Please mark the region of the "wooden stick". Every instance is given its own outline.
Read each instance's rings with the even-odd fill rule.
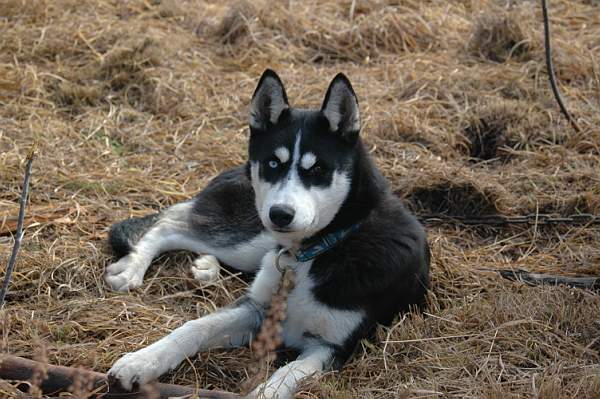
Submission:
[[[131,399],[146,398],[147,394],[141,391],[133,392],[127,392],[115,386],[110,386],[106,374],[68,367],[49,365],[19,357],[0,353],[0,378],[5,380],[24,381],[29,380],[34,370],[46,369],[48,374],[47,379],[43,381],[41,388],[44,394],[48,394],[66,391],[73,383],[75,376],[84,374],[94,381],[94,387],[99,393],[92,397],[109,399],[124,398]],[[197,390],[193,387],[158,383],[149,384],[149,390],[159,394],[160,398],[179,397],[188,397],[194,394],[203,399],[240,399],[239,395],[221,391]]]

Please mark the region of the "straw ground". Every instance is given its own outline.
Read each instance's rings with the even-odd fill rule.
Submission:
[[[182,323],[230,302],[244,293],[248,278],[224,271],[218,283],[202,287],[186,273],[193,257],[185,252],[156,260],[142,288],[128,294],[112,293],[102,281],[103,269],[111,260],[105,244],[108,226],[122,218],[146,214],[192,196],[221,170],[244,162],[249,99],[259,75],[268,66],[278,71],[287,85],[290,99],[298,106],[320,106],[327,82],[340,70],[349,75],[358,94],[364,119],[364,139],[397,193],[417,212],[528,214],[536,212],[600,214],[600,65],[600,4],[593,0],[551,1],[556,70],[563,94],[582,131],[576,135],[559,113],[549,90],[544,64],[541,15],[538,1],[352,1],[222,2],[211,1],[3,0],[0,13],[0,264],[6,264],[12,243],[12,219],[17,211],[23,160],[33,139],[39,140],[39,156],[35,161],[27,232],[2,320],[1,351],[30,358],[43,341],[50,362],[105,371],[124,353],[143,347]],[[401,317],[391,329],[381,328],[375,341],[363,341],[351,363],[341,372],[308,384],[299,397],[599,398],[600,394],[600,298],[596,293],[564,288],[530,287],[503,280],[483,268],[520,268],[563,275],[600,273],[599,227],[511,228],[498,229],[447,225],[428,227],[433,256],[431,302],[426,314]],[[251,357],[248,349],[200,354],[164,377],[163,381],[236,391],[246,376]]]

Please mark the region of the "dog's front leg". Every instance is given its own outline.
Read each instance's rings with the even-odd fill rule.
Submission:
[[[245,398],[250,399],[285,399],[292,398],[297,389],[300,382],[305,379],[311,376],[319,373],[329,368],[333,362],[334,354],[334,349],[328,346],[313,346],[304,350],[296,360],[289,363],[275,372],[268,381],[260,385]]]
[[[246,345],[251,337],[257,331],[264,316],[264,309],[250,298],[245,298],[232,307],[224,308],[212,314],[186,323],[155,343],[136,352],[127,354],[117,361],[108,372],[109,378],[118,382],[124,389],[131,390],[134,385],[141,385],[156,379],[163,374],[176,367],[184,360],[200,351],[218,347],[232,347]]]

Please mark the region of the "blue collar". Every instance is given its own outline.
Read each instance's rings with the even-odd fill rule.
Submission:
[[[290,250],[289,253],[299,262],[306,262],[313,259],[334,247],[344,240],[349,234],[355,231],[360,227],[360,223],[356,223],[348,228],[336,231],[333,232],[320,237],[315,241],[311,240],[309,243],[302,245],[297,251]]]

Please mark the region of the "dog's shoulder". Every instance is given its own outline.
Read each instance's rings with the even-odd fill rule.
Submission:
[[[317,299],[332,307],[348,309],[362,308],[368,312],[374,321],[386,324],[400,311],[407,310],[410,305],[423,303],[428,284],[429,252],[425,231],[416,218],[405,209],[399,199],[390,194],[385,197],[381,203],[360,226],[357,230],[339,245],[316,259],[311,268],[311,276],[316,283],[313,291]]]

